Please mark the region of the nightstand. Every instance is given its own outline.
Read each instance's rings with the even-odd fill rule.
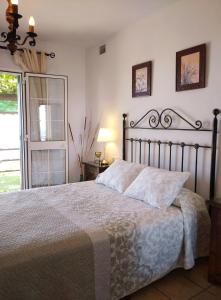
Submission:
[[[87,181],[91,180],[95,180],[98,174],[101,173],[106,170],[109,166],[110,165],[101,165],[97,163],[93,162],[83,162],[84,168],[84,180]]]
[[[211,222],[211,229],[210,246],[209,267],[209,274],[208,278],[211,283],[221,284],[221,198],[215,200],[210,202]]]

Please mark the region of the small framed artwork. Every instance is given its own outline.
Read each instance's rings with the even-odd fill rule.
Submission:
[[[180,51],[176,53],[176,91],[180,91],[196,89],[205,87],[206,64],[206,44],[202,44],[197,46]]]
[[[151,90],[152,70],[152,61],[150,61],[136,65],[132,67],[132,97],[138,97],[147,96],[151,96]]]

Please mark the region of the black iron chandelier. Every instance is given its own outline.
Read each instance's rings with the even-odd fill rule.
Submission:
[[[23,51],[22,46],[23,46],[28,42],[30,47],[35,47],[36,45],[36,39],[37,35],[35,32],[35,21],[33,17],[31,16],[29,20],[29,26],[27,34],[26,32],[26,37],[25,37],[22,42],[21,37],[17,32],[17,31],[19,27],[19,21],[22,17],[23,16],[18,13],[18,0],[7,0],[8,4],[8,8],[6,10],[6,19],[9,25],[8,27],[9,31],[7,32],[3,32],[1,33],[0,45],[0,49],[6,49],[10,51],[11,55],[13,55],[17,51]],[[48,54],[46,52],[46,55],[52,57],[50,58],[54,58],[56,54],[52,53]],[[1,44],[4,44],[4,46],[2,45]]]

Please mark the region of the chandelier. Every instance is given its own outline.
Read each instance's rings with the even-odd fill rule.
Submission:
[[[33,47],[36,46],[36,39],[37,35],[35,32],[35,21],[32,15],[29,19],[29,23],[28,32],[26,33],[26,37],[25,37],[22,42],[21,37],[17,32],[17,31],[19,27],[19,21],[22,17],[23,16],[18,13],[18,0],[7,0],[8,2],[8,7],[6,10],[6,19],[9,25],[8,27],[9,31],[7,32],[1,32],[0,47],[2,49],[6,49],[10,51],[11,55],[15,55],[14,54],[17,50],[19,51],[23,51],[22,46],[24,46],[28,41],[29,45],[29,46]],[[46,55],[51,57],[54,58],[56,54],[52,53],[48,54],[46,52]]]

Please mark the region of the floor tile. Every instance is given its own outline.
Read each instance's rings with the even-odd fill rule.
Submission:
[[[153,284],[153,286],[160,290],[162,292],[166,295],[172,300],[177,300],[177,299],[181,300],[185,300],[189,299],[197,294],[202,291],[202,288],[201,288],[177,272],[172,272],[172,273],[168,275],[164,278],[160,280]]]
[[[160,280],[141,290],[131,296],[131,300],[193,300],[221,300],[221,286],[210,285],[207,280],[208,259],[198,259],[194,268],[188,271],[181,268],[175,270]]]
[[[138,292],[134,294],[131,298],[131,300],[169,300],[169,298],[164,295],[158,290],[151,286],[150,286],[146,288],[145,288]]]
[[[198,295],[193,297],[193,298],[190,299],[192,300],[220,300],[220,298],[214,295],[207,292],[203,292],[199,294]]]
[[[218,299],[221,299],[221,286],[216,285],[212,285],[207,291],[212,294],[220,298]]]
[[[193,269],[185,271],[183,274],[184,276],[192,281],[196,284],[203,288],[207,288],[211,285],[210,284],[208,281],[208,263],[207,259],[201,259],[201,260],[197,262],[195,267]]]

